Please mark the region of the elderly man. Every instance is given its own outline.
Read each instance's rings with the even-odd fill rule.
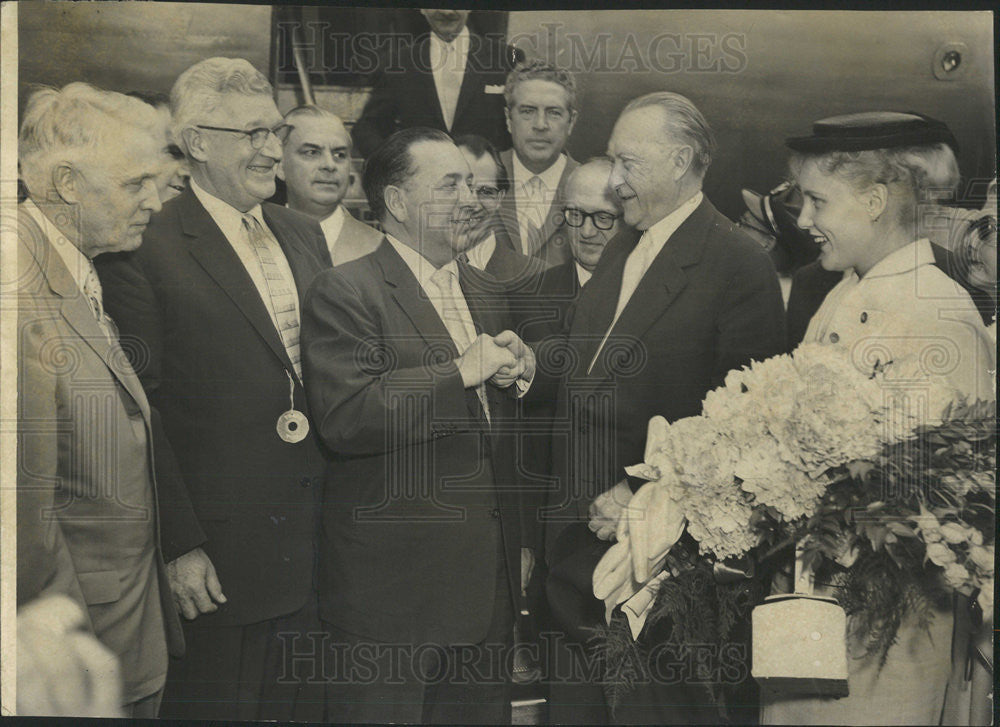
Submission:
[[[529,257],[514,250],[498,214],[499,208],[510,189],[510,183],[499,155],[494,147],[484,138],[474,135],[465,135],[454,140],[473,172],[474,190],[482,209],[471,232],[472,243],[466,254],[469,263],[474,269],[483,271],[497,280],[506,292],[522,287],[532,276],[541,272],[542,266],[538,259]]]
[[[430,26],[430,33],[392,47],[391,52],[381,58],[371,96],[353,130],[354,139],[361,154],[367,157],[389,136],[398,130],[420,126],[434,128],[447,132],[454,137],[472,133],[482,135],[498,148],[509,147],[510,138],[504,126],[502,87],[504,76],[518,51],[492,37],[485,37],[472,33],[467,26],[469,11],[453,9],[425,9],[420,11]]]
[[[287,184],[287,207],[319,220],[326,242],[325,248],[332,265],[338,265],[363,256],[373,251],[382,240],[381,233],[357,220],[343,207],[342,202],[354,181],[351,165],[351,139],[339,116],[313,105],[295,107],[285,115],[285,123],[291,128],[284,143],[283,156],[276,173]]]
[[[564,150],[577,118],[576,81],[570,73],[539,59],[516,68],[508,74],[505,87],[507,125],[512,137],[513,147],[501,156],[514,190],[501,209],[501,215],[514,248],[523,254],[541,258],[547,267],[565,263],[571,256],[568,244],[557,235],[564,189],[569,174],[578,164]]]
[[[272,195],[286,127],[272,99],[272,88],[264,76],[243,59],[213,58],[195,64],[178,77],[171,94],[175,135],[191,164],[191,185],[152,220],[141,249],[109,261],[101,270],[109,308],[123,332],[136,340],[141,377],[151,402],[158,409],[184,485],[163,493],[163,534],[173,595],[186,619],[187,656],[171,665],[162,712],[165,716],[224,719],[321,719],[321,697],[310,701],[304,690],[315,674],[284,671],[287,649],[307,650],[306,632],[315,631],[314,538],[317,509],[314,480],[322,471],[322,457],[310,429],[299,358],[299,297],[323,266],[316,256],[325,248],[319,223],[301,214],[263,201]]]
[[[155,132],[156,112],[140,101],[75,82],[60,90],[44,89],[33,93],[25,109],[19,140],[19,159],[29,198],[19,208],[19,275],[15,276],[18,308],[18,605],[39,597],[69,595],[85,609],[87,625],[121,663],[123,716],[156,717],[167,671],[168,643],[173,654],[183,652],[183,638],[170,593],[161,549],[156,487],[153,469],[154,421],[139,379],[125,358],[114,323],[108,317],[93,260],[97,255],[138,248],[150,218],[160,207],[155,181],[162,141]],[[93,693],[118,693],[118,686],[101,683],[118,678],[113,663],[84,677],[73,673],[72,664],[87,664],[94,647],[66,633],[55,653],[35,652],[40,670],[48,658],[58,659],[67,672],[61,683],[48,686],[62,696],[47,707],[66,715],[68,694],[81,679],[93,683]],[[84,701],[75,705],[78,715],[91,714]],[[67,630],[53,619],[53,633]]]
[[[662,91],[637,98],[625,107],[614,127],[606,152],[613,163],[610,184],[622,204],[624,221],[640,232],[611,241],[598,268],[582,291],[570,318],[568,342],[576,365],[560,394],[559,411],[572,412],[567,431],[554,433],[553,466],[560,492],[551,502],[546,540],[550,571],[549,593],[552,606],[569,629],[581,626],[566,615],[574,605],[566,589],[582,590],[583,612],[594,613],[590,582],[591,566],[603,552],[585,524],[593,498],[615,485],[595,503],[590,529],[609,535],[608,525],[632,494],[622,468],[643,461],[647,424],[652,415],[663,415],[669,422],[699,413],[705,393],[722,383],[727,371],[784,351],[783,304],[774,268],[761,247],[738,231],[702,194],[702,184],[715,147],[712,133],[702,114],[686,97]],[[706,702],[704,684],[642,684],[613,710],[614,721],[670,723],[717,722],[720,714]],[[654,640],[666,638],[658,631],[640,636]]]
[[[396,133],[368,159],[362,179],[366,194],[387,235],[375,253],[320,274],[306,295],[303,316],[304,364],[310,403],[321,438],[331,452],[324,487],[319,576],[321,616],[328,630],[328,718],[345,722],[502,723],[511,720],[509,678],[502,666],[511,645],[520,567],[519,503],[510,420],[514,404],[534,374],[534,355],[508,327],[503,299],[487,287],[477,288],[467,266],[454,259],[470,245],[470,229],[480,206],[470,190],[472,174],[460,151],[442,131],[417,127]]]

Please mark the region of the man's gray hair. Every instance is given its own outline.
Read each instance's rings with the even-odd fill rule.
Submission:
[[[184,131],[201,123],[209,122],[228,94],[259,95],[273,96],[273,89],[266,77],[245,59],[235,58],[215,57],[197,63],[185,70],[178,78],[171,91],[172,137],[187,155],[188,151],[183,135]]]
[[[651,107],[661,108],[665,114],[664,133],[673,141],[691,145],[694,150],[691,169],[703,175],[710,165],[716,149],[716,143],[713,132],[702,114],[690,100],[682,95],[670,92],[654,92],[634,99],[626,105],[621,115],[633,110]]]
[[[45,198],[52,189],[52,172],[56,165],[66,162],[75,163],[104,146],[121,143],[122,125],[135,129],[136,133],[154,134],[162,123],[158,112],[146,103],[120,93],[103,90],[82,82],[73,82],[60,89],[45,87],[33,92],[26,104],[20,129],[18,151],[22,179],[31,194],[40,199]]]

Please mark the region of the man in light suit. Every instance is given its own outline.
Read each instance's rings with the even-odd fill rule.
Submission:
[[[362,182],[370,204],[387,233],[376,252],[318,275],[306,296],[302,318],[306,386],[318,431],[330,453],[324,486],[319,575],[321,616],[327,628],[328,720],[350,722],[499,723],[510,722],[509,676],[502,666],[512,643],[516,593],[520,590],[520,512],[510,420],[514,405],[535,372],[532,352],[509,330],[503,298],[486,287],[476,288],[467,266],[454,260],[468,245],[471,222],[480,207],[469,187],[473,177],[459,150],[442,131],[417,127],[396,133],[367,161]]]
[[[554,434],[553,468],[560,491],[550,502],[545,534],[550,575],[547,589],[553,610],[567,629],[579,628],[579,614],[603,616],[603,605],[592,596],[590,574],[605,549],[586,528],[592,502],[599,495],[589,528],[609,538],[609,527],[632,494],[622,469],[643,460],[648,420],[658,414],[670,421],[698,414],[706,392],[722,384],[727,371],[784,352],[783,304],[774,268],[761,247],[738,231],[702,194],[702,184],[714,150],[713,134],[700,111],[684,96],[663,91],[638,98],[627,104],[614,127],[606,152],[613,163],[609,182],[622,204],[624,220],[638,232],[612,240],[573,309],[568,326],[568,342],[575,364],[558,396],[557,421],[568,421],[568,429]],[[612,711],[615,722],[691,723],[719,721],[719,711],[707,701],[703,684],[642,684]],[[658,632],[639,636],[655,641],[667,637]]]
[[[519,253],[540,258],[547,268],[569,261],[571,255],[568,240],[559,228],[562,200],[567,179],[578,163],[564,150],[578,116],[576,81],[571,73],[539,59],[517,67],[508,74],[505,87],[505,114],[514,147],[502,153],[501,157],[512,186],[511,193],[500,207],[500,214],[512,245]]]
[[[481,36],[470,31],[467,26],[469,11],[452,9],[425,9],[420,11],[430,26],[430,33],[401,44],[393,44],[391,52],[382,57],[370,98],[352,131],[355,143],[361,155],[368,157],[387,138],[398,130],[420,126],[442,130],[454,137],[472,133],[482,135],[498,148],[506,148],[511,143],[508,131],[504,126],[502,89],[505,75],[518,52],[497,38]]]
[[[175,135],[191,164],[191,185],[153,218],[140,249],[108,260],[101,270],[108,306],[123,332],[141,344],[136,366],[151,402],[158,411],[181,474],[179,486],[161,494],[164,536],[173,593],[184,616],[188,651],[184,659],[172,661],[162,711],[163,716],[224,719],[320,719],[322,698],[308,698],[310,671],[283,674],[285,650],[308,650],[308,633],[315,631],[314,548],[317,480],[323,460],[307,422],[308,410],[301,381],[299,354],[299,299],[322,266],[316,255],[325,248],[318,222],[281,206],[260,203],[274,193],[275,168],[282,155],[283,122],[266,78],[243,59],[213,58],[195,64],[178,77],[171,94]]]
[[[19,140],[20,163],[29,198],[19,207],[18,294],[18,605],[55,594],[67,594],[85,608],[88,624],[101,643],[117,656],[123,680],[122,717],[156,717],[166,675],[168,653],[183,653],[183,640],[160,547],[161,527],[156,488],[167,484],[153,475],[154,422],[142,386],[123,352],[115,325],[104,311],[101,287],[92,260],[97,255],[138,248],[150,216],[161,208],[155,182],[163,139],[156,137],[156,112],[137,100],[74,82],[61,90],[45,89],[32,94],[25,110]],[[118,678],[113,665],[88,677],[95,682]],[[65,652],[51,655],[69,665],[75,661],[68,641]]]
[[[327,257],[334,266],[363,256],[373,251],[381,241],[382,235],[375,229],[355,219],[341,203],[355,180],[351,169],[351,138],[339,117],[316,106],[307,105],[294,108],[285,115],[285,121],[291,128],[284,143],[283,156],[276,173],[286,184],[288,207],[318,220],[325,236]]]

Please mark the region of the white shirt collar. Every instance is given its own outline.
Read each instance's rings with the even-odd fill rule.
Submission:
[[[470,265],[480,270],[485,270],[496,248],[496,241],[495,234],[491,232],[483,241],[466,252]]]
[[[453,49],[460,55],[466,55],[469,49],[471,36],[467,27],[463,27],[459,34],[449,42],[445,41],[433,32],[430,33],[431,53],[437,54],[438,58],[449,48]],[[434,59],[432,56],[432,67]]]
[[[578,262],[574,261],[578,282],[581,287],[585,285],[592,277],[592,272],[587,270],[582,266]]]
[[[331,249],[339,237],[343,228],[345,220],[345,213],[342,205],[338,205],[335,211],[320,221],[320,225],[326,239],[328,245]]]
[[[539,176],[545,187],[550,193],[557,189],[560,180],[569,158],[562,152],[553,164],[547,169],[537,175],[526,168],[519,160],[516,150],[512,150],[515,191],[521,192],[529,180],[535,176]]]
[[[687,218],[697,209],[703,198],[703,193],[699,190],[698,192],[672,212],[646,230],[643,235],[646,239],[646,243],[659,251]]]
[[[241,212],[231,205],[206,191],[192,178],[190,182],[192,190],[198,199],[216,223],[225,236],[230,242],[242,239],[242,219],[244,214],[248,214],[256,218],[263,228],[268,229],[262,214],[261,204],[257,204],[246,213]]]
[[[50,243],[67,269],[71,277],[81,291],[84,291],[85,282],[90,272],[94,269],[92,261],[55,226],[34,202],[29,198],[20,205],[21,211],[25,213],[40,227],[43,234]]]
[[[428,285],[434,285],[431,277],[438,269],[415,249],[405,244],[391,235],[385,234],[388,240],[413,273],[423,288],[428,291]],[[452,266],[456,275],[458,271],[456,262],[454,258],[442,267]],[[436,286],[431,290],[436,290]]]

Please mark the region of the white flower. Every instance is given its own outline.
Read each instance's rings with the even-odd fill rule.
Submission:
[[[967,584],[970,579],[970,575],[967,569],[959,563],[950,563],[945,567],[944,574],[945,579],[952,588],[957,589]]]
[[[969,558],[978,569],[988,573],[992,573],[994,566],[994,546],[973,545],[969,551]]]
[[[926,550],[926,556],[935,564],[942,567],[956,562],[957,558],[954,552],[944,544],[940,542],[927,543]]]
[[[953,544],[960,544],[967,541],[967,532],[962,526],[956,523],[949,522],[940,526],[940,533],[947,542]]]
[[[982,610],[984,615],[989,616],[992,621],[993,604],[994,578],[991,578],[982,584],[980,592],[977,598],[977,602]]]

